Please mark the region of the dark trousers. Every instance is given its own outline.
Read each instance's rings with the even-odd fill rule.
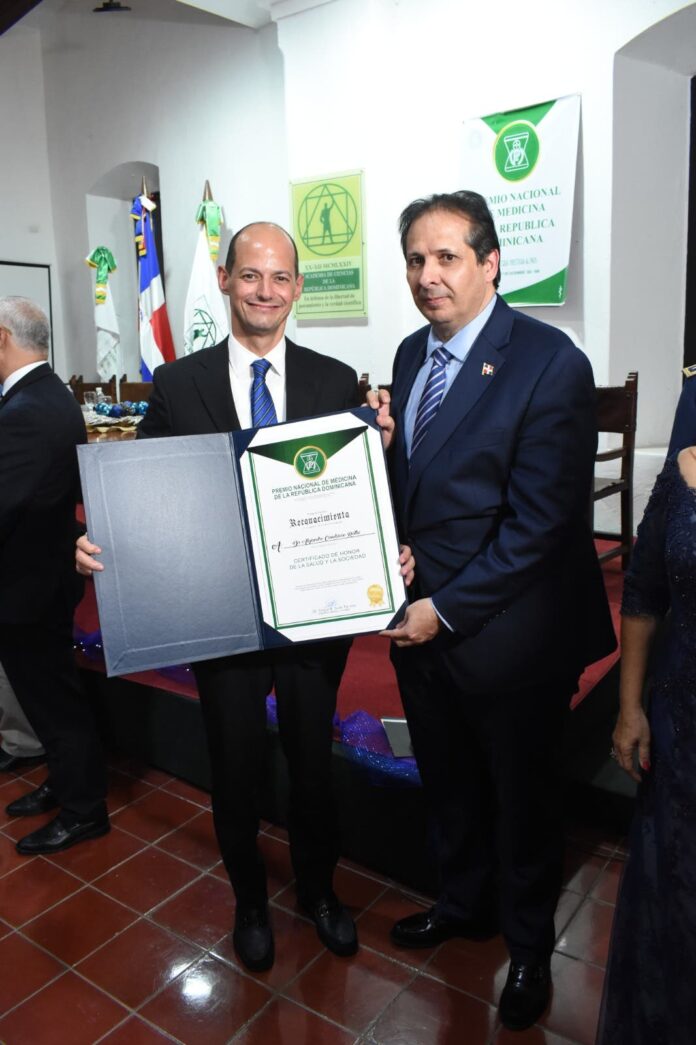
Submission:
[[[433,844],[440,874],[439,907],[447,914],[462,919],[498,917],[513,961],[543,960],[550,956],[554,943],[554,914],[561,888],[563,848],[559,748],[574,681],[549,680],[542,685],[508,692],[469,693],[458,684],[455,657],[423,648],[397,650],[394,658],[401,692],[429,810]]]
[[[106,768],[92,708],[82,688],[74,659],[71,620],[60,623],[41,621],[23,625],[0,623],[0,660],[21,707],[45,750],[48,767],[48,778],[61,808],[61,816],[67,824],[106,817]]]
[[[331,750],[336,696],[350,645],[342,642],[314,644],[205,661],[194,665],[208,741],[212,773],[212,807],[218,843],[238,903],[258,906],[267,900],[265,869],[257,847],[261,793],[267,768],[266,696],[275,686],[279,733],[289,772],[288,831],[298,894],[309,902],[331,892],[334,867],[338,857],[338,840],[331,788]]]

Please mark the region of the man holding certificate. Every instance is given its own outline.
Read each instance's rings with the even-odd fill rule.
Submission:
[[[233,940],[239,958],[251,970],[269,969],[274,960],[274,943],[268,915],[266,873],[257,847],[259,796],[265,769],[266,735],[266,695],[275,687],[280,739],[288,762],[290,783],[288,824],[291,854],[300,904],[313,920],[323,943],[337,955],[352,955],[358,946],[354,922],[333,892],[332,877],[338,854],[336,825],[331,796],[331,748],[336,696],[349,648],[349,639],[295,645],[203,661],[193,664],[208,738],[213,780],[213,813],[220,850],[238,902]],[[356,407],[360,401],[357,376],[351,368],[337,360],[295,345],[284,334],[287,318],[302,289],[295,244],[285,231],[272,223],[255,223],[240,230],[231,241],[225,267],[218,270],[220,289],[231,299],[231,336],[222,343],[156,369],[148,413],[138,429],[138,438],[205,434],[253,428]],[[100,550],[85,537],[78,542],[77,565],[81,573],[103,568],[94,558]],[[410,552],[403,551],[402,573],[410,573]],[[316,467],[316,462],[306,460],[302,467]]]

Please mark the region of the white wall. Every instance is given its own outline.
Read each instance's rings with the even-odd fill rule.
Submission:
[[[279,38],[285,61],[285,89],[290,175],[293,179],[361,167],[366,170],[366,193],[370,319],[368,327],[313,326],[305,340],[330,350],[376,380],[387,380],[395,345],[421,321],[406,291],[395,229],[399,210],[415,196],[462,187],[465,178],[460,159],[461,122],[465,119],[578,92],[582,94],[582,142],[579,184],[584,196],[575,229],[569,301],[565,308],[527,310],[564,328],[591,358],[598,382],[607,383],[610,378],[612,286],[611,278],[613,87],[614,56],[626,43],[657,20],[689,5],[660,0],[597,0],[560,4],[555,0],[499,0],[493,7],[438,0],[342,0],[280,21]],[[684,137],[681,112],[662,112]]]
[[[0,37],[0,135],[2,160],[0,164],[0,260],[52,265],[54,321],[60,323],[60,296],[56,282],[54,237],[45,118],[41,42],[38,31],[17,26],[12,32]],[[62,342],[54,338],[56,370],[68,376]],[[0,296],[4,293],[0,269]]]
[[[619,55],[616,60],[614,146],[614,204],[612,217],[610,383],[623,383],[628,370],[639,370],[639,446],[666,445],[681,384],[681,370],[684,346],[685,291],[688,205],[690,78],[656,65]]]
[[[696,33],[686,31],[696,6],[667,0],[598,0],[559,4],[554,0],[499,0],[494,7],[441,0],[337,0],[283,18],[261,31],[146,21],[136,17],[96,18],[90,13],[42,17],[43,69],[36,34],[17,26],[0,39],[0,131],[13,145],[13,160],[0,168],[0,235],[17,258],[46,261],[56,260],[60,286],[56,311],[56,346],[68,369],[94,375],[93,281],[82,261],[90,246],[86,196],[110,169],[137,159],[158,166],[161,180],[168,305],[176,344],[181,347],[182,313],[196,236],[194,212],[207,177],[233,228],[259,217],[289,221],[288,180],[358,168],[365,169],[369,322],[300,324],[299,339],[344,359],[376,380],[388,381],[395,344],[421,321],[406,291],[395,226],[401,207],[416,195],[461,187],[460,130],[463,119],[576,92],[582,95],[581,152],[568,303],[561,309],[534,309],[536,315],[564,327],[591,357],[598,382],[617,379],[637,360],[642,369],[655,362],[654,345],[659,330],[663,339],[663,389],[654,408],[642,382],[640,441],[664,439],[678,389],[680,305],[671,273],[683,263],[683,244],[676,239],[661,278],[660,302],[644,292],[652,277],[632,243],[629,252],[647,321],[637,321],[621,252],[631,208],[623,197],[623,168],[634,161],[629,124],[615,127],[615,101],[623,105],[626,85],[614,87],[614,71],[632,69],[635,87],[655,100],[643,109],[665,125],[671,153],[645,153],[634,175],[645,197],[665,172],[680,193],[684,187],[673,161],[686,138],[684,104],[661,109],[653,85],[677,100],[685,85]],[[650,68],[652,24],[680,10],[679,51],[682,77]],[[663,64],[674,50],[667,29],[660,34]],[[643,32],[637,54],[614,57]],[[31,195],[31,216],[15,203]]]
[[[237,227],[260,216],[288,223],[287,168],[283,105],[282,65],[274,25],[260,31],[160,23],[132,18],[103,18],[65,13],[49,21],[43,35],[46,108],[57,256],[64,307],[64,329],[73,370],[83,372],[86,379],[95,373],[92,278],[83,260],[90,247],[86,196],[105,173],[122,163],[140,159],[159,167],[168,311],[177,350],[182,350],[183,309],[196,240],[195,213],[207,178],[230,226]]]

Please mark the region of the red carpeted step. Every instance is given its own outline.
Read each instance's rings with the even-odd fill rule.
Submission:
[[[395,676],[389,657],[389,640],[377,635],[366,635],[354,640],[338,696],[338,713],[342,721],[357,710],[366,710],[376,718],[387,717],[403,717],[403,711]],[[130,676],[133,680],[193,697],[197,695],[192,677],[187,678],[182,668],[168,673],[148,672]],[[618,556],[606,563],[602,569],[615,628],[619,634],[619,614],[623,587],[623,573]],[[84,597],[76,612],[75,622],[77,634],[92,634],[99,628],[99,623],[93,584],[88,581]],[[572,706],[577,706],[608,671],[621,655],[618,651],[588,667],[581,679],[579,691],[573,699]],[[80,656],[81,666],[103,670],[103,663]],[[611,546],[606,542],[597,542],[598,552]]]

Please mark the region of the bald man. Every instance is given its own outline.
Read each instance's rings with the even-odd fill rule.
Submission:
[[[194,663],[211,760],[213,813],[219,846],[238,903],[233,938],[238,956],[249,969],[268,970],[274,961],[274,945],[268,914],[266,874],[257,845],[260,794],[264,779],[266,756],[266,695],[275,687],[280,740],[287,759],[290,783],[288,822],[290,845],[299,903],[315,923],[320,939],[333,953],[347,957],[358,949],[354,921],[333,893],[332,878],[338,855],[337,825],[331,798],[331,752],[336,696],[350,644],[343,640],[278,649]],[[294,344],[285,334],[286,319],[303,289],[295,244],[287,232],[273,223],[260,222],[245,227],[232,238],[225,266],[218,269],[219,288],[230,298],[232,335],[219,344],[156,369],[148,413],[138,429],[138,438],[217,433],[353,408],[361,403],[356,372],[340,361]],[[99,550],[84,537],[78,544],[77,568],[85,573],[99,567],[94,558]],[[406,574],[408,553],[402,556]],[[206,505],[199,506],[204,521]]]

